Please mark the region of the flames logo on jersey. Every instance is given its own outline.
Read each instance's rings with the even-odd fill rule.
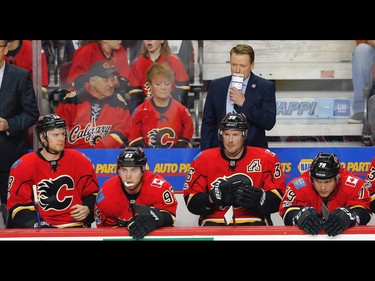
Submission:
[[[44,180],[38,184],[39,202],[40,207],[47,211],[50,210],[54,210],[61,211],[67,209],[71,204],[73,200],[73,195],[74,183],[72,178],[68,176],[64,175],[54,179]]]
[[[143,87],[144,91],[146,94],[146,98],[148,98],[152,97],[152,93],[151,88],[149,82],[146,82]]]
[[[173,129],[166,127],[168,128],[156,128],[148,132],[149,143],[149,147],[152,148],[171,148],[174,144],[175,139],[176,135]]]
[[[103,138],[99,135],[95,135],[91,138],[90,143],[93,147],[94,146],[98,144]]]

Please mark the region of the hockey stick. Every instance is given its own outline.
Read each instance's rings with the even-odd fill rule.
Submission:
[[[236,222],[233,208],[233,205],[230,206],[230,207],[224,215],[224,221],[226,225],[230,225],[229,224],[231,220],[233,221],[233,225],[236,226]]]
[[[37,189],[36,185],[33,185],[33,191],[34,199],[35,211],[37,216],[37,220],[38,228],[41,228],[41,222],[39,210],[39,200],[37,194]]]
[[[323,216],[325,220],[328,220],[329,216],[330,213],[328,207],[324,204],[326,203],[322,202],[322,210],[321,208]]]
[[[135,215],[134,203],[135,205],[135,201],[133,198],[131,201],[130,199],[130,204],[132,212],[132,217],[134,218],[136,214]]]

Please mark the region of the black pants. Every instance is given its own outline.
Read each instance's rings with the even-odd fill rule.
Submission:
[[[9,172],[2,172],[1,170],[0,175],[0,201],[5,204],[7,201],[7,194],[8,184]]]

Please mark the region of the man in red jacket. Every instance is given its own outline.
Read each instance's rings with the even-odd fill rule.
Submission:
[[[118,74],[117,70],[107,62],[99,61],[91,66],[88,74],[89,80],[78,92],[72,91],[68,91],[63,99],[58,105],[55,112],[66,121],[69,133],[66,146],[69,148],[121,148],[127,146],[130,124],[130,112],[123,96],[118,93],[114,93],[115,76]]]

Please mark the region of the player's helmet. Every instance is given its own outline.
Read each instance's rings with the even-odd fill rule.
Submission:
[[[338,181],[340,170],[340,163],[337,156],[335,154],[331,153],[326,153],[320,152],[314,159],[311,165],[310,166],[310,175],[312,178],[321,179],[329,179],[334,178]]]
[[[47,131],[59,128],[66,128],[66,124],[64,120],[62,118],[55,114],[46,114],[48,115],[41,116],[37,122],[35,128],[37,135],[40,141],[39,135],[43,132],[43,133],[46,138],[46,135]]]
[[[147,158],[142,148],[138,147],[125,147],[121,152],[117,159],[117,168],[122,167],[132,167],[137,166],[144,167],[147,163]]]
[[[231,112],[227,114],[226,114],[224,118],[222,120],[218,131],[219,139],[222,140],[223,131],[226,130],[238,130],[243,131],[243,134],[246,138],[249,126],[246,116],[242,113],[239,113]]]

